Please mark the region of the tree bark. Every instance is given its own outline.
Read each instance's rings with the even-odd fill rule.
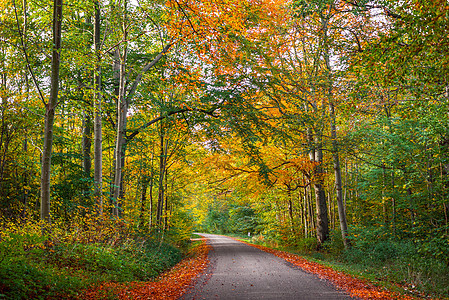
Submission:
[[[164,217],[164,231],[169,229],[169,222],[168,224],[169,218],[169,211],[168,192],[168,171],[166,167],[166,163],[167,159],[165,157],[164,162],[165,160],[164,166],[165,164],[165,177],[164,179],[165,183],[164,187],[165,185],[164,191],[165,189],[165,198]],[[165,152],[167,152],[166,150]]]
[[[126,13],[127,9],[127,0],[124,3],[124,12],[122,24],[123,36],[123,41],[125,41],[122,53],[120,53],[119,80],[119,85],[117,105],[117,114],[116,143],[114,152],[115,156],[114,184],[113,187],[113,214],[118,217],[119,215],[119,205],[120,193],[122,185],[122,157],[124,154],[125,140],[125,136],[127,120],[127,116],[129,105],[129,100],[126,96],[126,79],[127,47],[127,17]]]
[[[335,121],[335,115],[333,102],[331,101],[329,104],[329,109],[331,121],[331,128],[332,150],[333,162],[335,181],[338,211],[341,234],[343,242],[345,248],[350,248],[350,243],[347,237],[348,230],[345,207],[343,200],[341,168],[339,156],[339,150],[337,142],[337,135]]]
[[[309,151],[309,160],[315,164],[313,171],[312,185],[314,189],[315,195],[315,202],[317,215],[316,222],[316,228],[317,238],[319,246],[323,244],[327,240],[329,236],[329,229],[327,209],[326,199],[324,187],[324,182],[322,166],[322,143],[321,138],[319,132],[313,140],[311,134],[311,130],[308,130],[308,137],[310,150]]]
[[[97,208],[99,214],[103,215],[102,179],[102,115],[101,78],[101,73],[100,38],[100,2],[97,0],[95,4],[94,31],[94,46],[96,61],[94,80],[95,93],[94,106],[94,195]]]
[[[317,216],[316,219],[316,231],[318,244],[319,248],[329,237],[329,224],[328,219],[326,199],[324,187],[324,175],[322,167],[323,154],[322,151],[322,134],[320,128],[315,128],[315,137],[312,136],[312,128],[307,128],[307,138],[309,149],[309,158],[311,162],[315,164],[313,170],[312,178],[311,179],[315,194],[315,203]],[[305,108],[307,112],[309,109],[306,103]]]
[[[141,199],[140,218],[139,216],[140,222],[139,227],[143,228],[145,223],[145,217],[144,217],[146,209],[146,197],[149,184],[150,180],[146,175],[144,175],[142,180],[142,184]]]
[[[118,105],[118,114],[116,134],[115,159],[114,183],[113,192],[113,214],[117,216],[119,215],[118,200],[119,202],[122,174],[122,155],[124,154],[125,138],[126,125],[127,121],[128,103],[127,99],[125,97],[125,88],[126,66],[126,57],[127,53],[126,46],[123,53],[121,57],[120,70],[120,83]]]
[[[156,221],[158,226],[162,226],[162,220],[164,208],[164,178],[166,167],[167,147],[168,145],[164,138],[163,124],[161,122],[160,148],[160,150],[161,156],[160,154],[159,173],[159,182],[158,197],[157,210]]]
[[[59,81],[60,57],[61,42],[62,36],[61,32],[62,18],[62,0],[54,0],[53,5],[53,46],[51,68],[51,83],[49,100],[46,104],[44,135],[44,141],[42,157],[41,178],[41,195],[40,218],[50,225],[51,223],[51,218],[50,211],[51,207],[50,202],[50,185],[51,159],[53,139],[53,129],[55,114],[55,109],[58,103]]]
[[[349,241],[347,238],[347,230],[348,232],[345,208],[343,201],[343,199],[341,169],[337,139],[336,121],[333,91],[333,86],[332,69],[330,61],[330,56],[328,30],[329,19],[322,17],[321,20],[323,30],[324,60],[326,68],[327,78],[327,87],[330,123],[332,152],[335,181],[336,193],[338,210],[340,227],[343,243],[345,248],[350,247]]]
[[[152,146],[151,161],[151,172],[149,184],[149,201],[150,199],[149,207],[150,205],[149,212],[149,222],[148,227],[150,230],[153,224],[153,196],[154,176],[154,158],[155,150],[155,146],[154,142]]]
[[[91,161],[92,163],[91,154],[91,136],[92,122],[91,117],[89,113],[86,109],[83,113],[83,136],[82,141],[83,163],[83,170],[85,174],[86,177],[90,177],[91,171]]]

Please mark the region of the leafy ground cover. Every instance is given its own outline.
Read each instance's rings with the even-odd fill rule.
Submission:
[[[111,295],[115,295],[116,299],[177,299],[184,294],[194,281],[206,268],[208,264],[208,253],[211,247],[202,242],[193,247],[186,258],[171,269],[160,276],[155,281],[122,283],[112,282],[105,282],[88,290],[82,295],[81,299],[97,299],[106,298]]]
[[[162,273],[175,265],[186,255],[192,256],[188,252],[189,247],[187,241],[176,241],[170,238],[168,231],[163,238],[154,234],[140,232],[114,219],[95,220],[91,217],[86,217],[74,227],[62,229],[56,225],[47,232],[42,232],[42,224],[32,221],[19,224],[3,224],[0,233],[0,299],[62,299],[72,299],[85,298],[83,290],[100,285],[104,282],[113,282],[119,285],[131,282],[139,282],[154,281]],[[106,290],[94,298],[115,298],[114,294]]]

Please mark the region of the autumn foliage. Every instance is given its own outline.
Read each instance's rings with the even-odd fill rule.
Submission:
[[[64,292],[71,295],[94,282],[105,281],[100,292],[126,290],[133,296],[160,289],[151,283],[126,287],[117,282],[149,280],[176,262],[189,244],[190,232],[203,230],[254,234],[272,243],[309,251],[326,251],[346,262],[369,268],[392,281],[407,284],[430,294],[449,295],[449,128],[448,124],[449,90],[449,8],[446,0],[356,0],[138,0],[74,0],[65,5],[61,17],[52,17],[51,1],[33,0],[20,1],[0,0],[0,230],[0,290],[21,297]],[[54,49],[52,21],[62,22],[62,51]],[[45,131],[55,138],[44,148],[44,125],[50,111],[55,113],[54,125]],[[61,59],[59,76],[50,84],[51,54]],[[148,259],[147,254],[159,251],[162,244],[170,255],[160,260]],[[47,104],[50,90],[60,90],[52,105]],[[374,288],[369,292],[387,298],[396,296]],[[38,222],[40,209],[44,207],[47,224]],[[39,181],[43,169],[52,177]],[[354,282],[353,295],[363,296]],[[160,288],[169,286],[164,278]],[[148,260],[140,262],[136,253]],[[195,274],[185,269],[188,277]]]

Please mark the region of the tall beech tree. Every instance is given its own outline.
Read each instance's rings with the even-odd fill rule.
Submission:
[[[55,110],[58,103],[59,81],[59,76],[61,53],[62,27],[62,18],[63,0],[53,0],[53,18],[52,33],[53,41],[51,65],[50,93],[48,102],[45,105],[45,114],[44,141],[42,155],[41,180],[41,205],[40,213],[41,219],[51,224],[50,184],[51,174],[51,162],[53,139],[53,130],[55,114]]]
[[[103,168],[102,125],[102,96],[101,92],[102,88],[101,75],[102,77],[101,68],[101,24],[101,4],[100,0],[96,0],[94,3],[94,33],[93,31],[94,39],[95,62],[94,81],[94,88],[95,92],[94,97],[94,103],[93,107],[94,111],[94,192],[95,200],[99,210],[99,214],[103,214],[103,195],[102,197]]]

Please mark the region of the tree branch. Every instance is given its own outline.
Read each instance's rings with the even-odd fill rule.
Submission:
[[[33,80],[33,82],[35,86],[38,91],[39,96],[45,108],[46,102],[38,83],[33,71],[31,67],[24,39],[23,33],[20,27],[17,13],[17,9],[15,1],[13,1],[14,9],[16,20],[16,22],[21,42],[21,48],[24,54],[26,60],[27,66]]]
[[[166,114],[158,117],[148,122],[139,128],[135,130],[129,135],[126,136],[126,144],[130,141],[143,130],[156,123],[172,115],[178,114],[179,113],[184,114],[182,113],[191,111],[200,112],[218,119],[218,116],[214,114],[214,113],[216,109],[212,109],[208,111],[206,110],[194,108],[184,108],[182,109],[178,109],[170,111]]]
[[[170,48],[173,44],[173,42],[169,42],[163,49],[153,60],[146,65],[144,67],[140,73],[136,78],[133,83],[130,89],[126,98],[128,100],[132,98],[138,86],[142,79],[144,73],[148,71],[151,68],[157,63],[158,63],[165,53],[167,53]]]

